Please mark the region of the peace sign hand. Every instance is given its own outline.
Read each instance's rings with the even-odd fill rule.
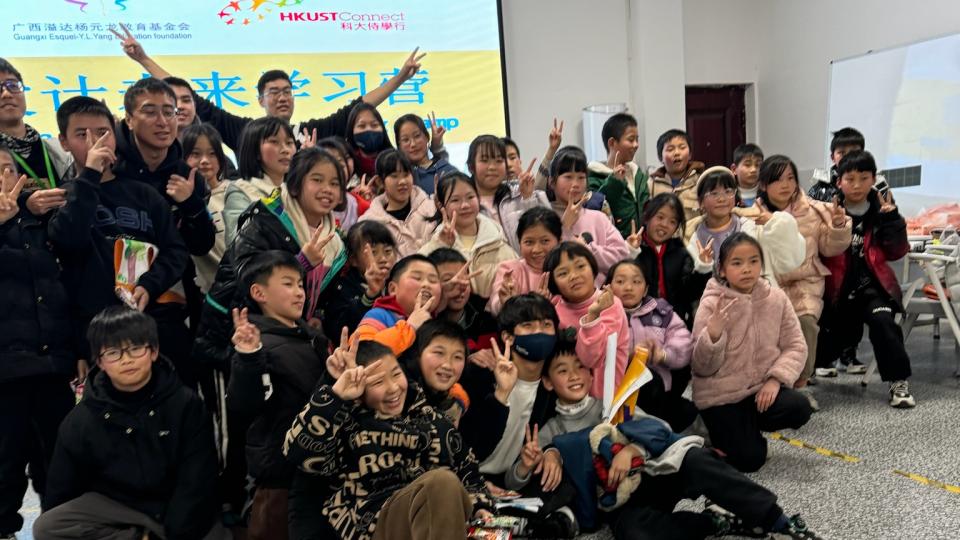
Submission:
[[[831,223],[834,228],[842,228],[846,222],[846,213],[844,208],[840,202],[838,196],[834,196],[832,200],[832,204],[828,207],[831,215]]]
[[[548,147],[551,152],[555,153],[560,146],[562,141],[562,133],[564,122],[560,121],[558,126],[558,121],[555,117],[553,120],[553,126],[548,136]]]
[[[367,287],[366,296],[371,299],[377,297],[383,289],[389,274],[389,268],[381,268],[377,263],[373,253],[371,245],[368,242],[363,249],[363,255],[365,262],[365,268],[364,276]]]
[[[255,352],[261,348],[261,339],[259,329],[248,320],[248,308],[239,309],[233,308],[232,314],[234,329],[234,333],[232,337],[232,342],[236,351],[241,354],[250,354]]]
[[[577,201],[570,200],[561,218],[563,228],[569,230],[574,226],[579,218],[581,209],[584,204],[592,197],[592,192],[587,192]]]
[[[696,245],[698,249],[700,261],[708,265],[712,265],[714,261],[714,239],[712,236],[705,246],[700,242],[699,237],[696,241]]]
[[[183,203],[193,194],[195,186],[195,178],[198,168],[192,168],[187,179],[179,175],[173,174],[168,181],[166,188],[166,194],[172,198],[177,203]]]
[[[552,294],[549,289],[549,272],[543,272],[537,286],[532,292],[536,294],[540,295],[548,299],[548,300],[552,299]]]
[[[626,172],[626,168],[625,164],[619,162],[619,151],[615,151],[614,154],[608,156],[607,166],[613,171],[613,176],[621,181],[625,181]]]
[[[711,315],[708,321],[706,329],[712,342],[716,343],[722,335],[724,329],[728,324],[730,320],[728,311],[739,299],[735,298],[726,303],[727,296],[722,296],[717,304],[717,308]]]
[[[431,136],[431,149],[435,152],[444,147],[443,138],[446,132],[446,128],[438,123],[437,121],[435,112],[431,111],[429,118],[430,122]]]
[[[535,157],[530,163],[526,170],[519,175],[519,188],[522,199],[529,199],[534,195],[535,181],[535,177],[532,172],[537,160]]]
[[[417,55],[419,48],[418,46],[408,57],[399,71],[399,75],[402,81],[407,81],[417,73],[421,67],[420,61],[425,57],[427,53],[424,53]]]
[[[491,338],[491,347],[496,360],[496,364],[493,371],[496,382],[495,398],[505,405],[518,379],[518,372],[517,367],[512,361],[512,348],[513,342],[512,338],[506,339],[504,345],[505,349],[501,350],[495,338]]]
[[[326,366],[329,374],[335,379],[339,379],[345,371],[356,367],[356,354],[359,340],[356,340],[351,344],[347,327],[342,327],[340,344],[326,360]]]
[[[453,209],[452,213],[448,213],[445,209],[440,209],[443,217],[442,226],[438,239],[444,244],[449,247],[452,247],[456,241],[456,231],[457,211]]]
[[[383,374],[369,375],[377,372],[384,359],[380,359],[365,366],[356,366],[346,369],[333,385],[331,389],[333,393],[343,400],[350,401],[360,398],[363,394],[367,385],[375,383],[378,380],[383,378]]]
[[[121,41],[121,45],[125,53],[129,57],[136,62],[141,63],[148,58],[143,48],[124,24],[120,22],[119,26],[124,32],[124,34],[119,33],[115,28],[109,28],[110,32],[114,34]]]
[[[18,198],[27,180],[27,175],[21,175],[17,180],[14,171],[10,168],[4,168],[2,175],[2,182],[0,182],[0,223],[5,223],[17,215],[19,211]]]
[[[636,222],[632,220],[631,225],[631,234],[625,239],[627,243],[631,248],[635,249],[640,249],[641,246],[644,229],[642,226],[638,232],[636,226]]]
[[[758,198],[756,198],[753,206],[759,210],[760,214],[754,219],[757,225],[764,225],[772,219],[772,214],[766,207],[762,201]]]
[[[322,234],[322,224],[316,228],[308,242],[302,246],[301,251],[311,265],[315,267],[323,263],[324,256],[323,251],[326,245],[333,239],[335,232],[331,232],[325,235]]]
[[[532,432],[529,424],[525,426],[525,432],[524,445],[521,452],[521,463],[517,471],[521,477],[526,477],[533,468],[540,464],[543,458],[543,453],[539,445],[538,439],[539,433],[538,425],[534,424]]]
[[[885,193],[880,193],[879,197],[881,204],[879,211],[881,213],[889,213],[895,211],[897,208],[892,194],[889,190]]]
[[[102,173],[116,162],[116,157],[114,151],[106,145],[106,140],[113,135],[112,130],[108,130],[95,141],[92,129],[87,129],[85,132],[85,141],[87,149],[87,155],[84,166]]]
[[[316,147],[317,139],[317,128],[313,128],[310,133],[305,127],[301,131],[303,138],[301,145],[301,149],[307,149]]]
[[[414,309],[407,318],[407,323],[415,329],[419,329],[422,324],[432,318],[431,311],[438,299],[431,296],[428,300],[424,300],[425,291],[421,290],[418,295]]]

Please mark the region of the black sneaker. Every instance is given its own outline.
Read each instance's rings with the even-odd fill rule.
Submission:
[[[714,536],[732,536],[758,538],[767,538],[767,534],[762,527],[750,527],[739,517],[718,505],[711,503],[708,499],[703,513],[712,519],[716,529]]]
[[[771,532],[769,536],[770,540],[824,540],[808,528],[799,514],[796,514],[789,518],[787,525],[783,530]]]
[[[857,349],[855,348],[848,348],[843,351],[839,359],[839,366],[840,370],[844,371],[848,374],[853,375],[862,374],[866,373],[866,366],[856,357]]]

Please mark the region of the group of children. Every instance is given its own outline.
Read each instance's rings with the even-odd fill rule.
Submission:
[[[128,32],[121,47],[151,74],[128,88],[120,123],[103,103],[83,96],[66,100],[57,111],[59,141],[44,140],[24,121],[23,77],[0,58],[1,279],[9,301],[0,347],[3,429],[0,460],[0,538],[13,538],[29,470],[44,510],[33,529],[37,539],[118,538],[465,538],[465,523],[497,515],[497,501],[520,495],[540,498],[542,506],[525,512],[531,537],[568,538],[608,523],[619,540],[747,534],[817,539],[798,515],[786,516],[772,493],[743,475],[763,466],[768,451],[762,432],[804,426],[818,406],[809,389],[816,377],[835,376],[838,358],[856,373],[855,351],[865,323],[893,407],[912,407],[909,360],[894,316],[900,309],[899,287],[887,264],[908,252],[905,225],[890,192],[875,190],[876,164],[855,129],[840,130],[831,145],[834,168],[808,195],[800,190],[797,166],[784,155],[766,157],[753,143],[736,148],[730,168],[693,162],[689,135],[670,129],[656,143],[663,166],[649,173],[632,161],[638,148],[637,120],[617,113],[602,128],[608,160],[592,162],[576,146],[562,146],[562,124],[554,124],[542,163],[524,166],[515,141],[487,134],[471,142],[466,174],[447,162],[442,127],[411,114],[393,120],[395,149],[376,106],[420,68],[415,50],[391,80],[328,117],[291,125],[295,99],[287,73],[267,70],[257,84],[265,118],[245,119],[221,110],[155,63]],[[607,372],[619,387],[636,358],[649,373],[630,419],[611,425],[601,408]],[[679,498],[709,498],[704,513],[672,512]],[[235,150],[236,166],[225,155],[223,145]],[[83,395],[74,407],[71,382]]]

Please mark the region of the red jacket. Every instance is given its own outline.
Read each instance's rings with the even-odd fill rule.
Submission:
[[[907,239],[905,219],[896,210],[885,213],[879,213],[880,204],[876,192],[871,192],[869,196],[870,208],[865,217],[864,252],[867,266],[887,293],[900,305],[902,294],[898,278],[887,262],[903,258],[910,250],[910,245]],[[833,257],[824,257],[823,261],[831,273],[826,279],[825,297],[828,302],[835,304],[840,296],[852,252],[849,247],[844,253]]]

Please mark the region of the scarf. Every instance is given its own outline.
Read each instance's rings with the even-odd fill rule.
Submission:
[[[39,133],[30,125],[25,125],[26,133],[23,138],[14,137],[6,133],[0,132],[0,142],[14,152],[24,159],[28,159],[32,152],[33,146],[39,141],[40,137]]]

